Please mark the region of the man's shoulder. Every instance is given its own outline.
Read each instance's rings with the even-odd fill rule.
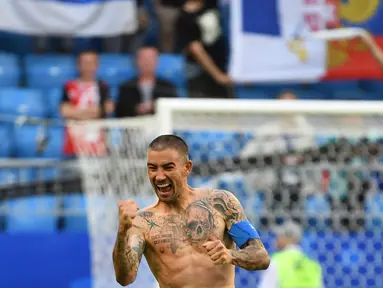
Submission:
[[[97,80],[97,85],[103,89],[108,89],[109,87],[108,83],[106,81],[102,80]]]
[[[64,86],[65,89],[69,89],[74,87],[77,86],[77,81],[76,79],[73,79],[66,81],[63,86]]]
[[[225,201],[227,201],[231,199],[235,199],[235,197],[233,193],[227,190],[216,189],[212,189],[209,196],[212,198],[217,199],[221,199]]]
[[[134,220],[134,224],[135,224],[137,228],[141,229],[144,231],[146,231],[148,227],[148,223],[152,222],[155,218],[156,220],[156,215],[155,211],[152,210],[151,207],[145,207],[147,208],[140,209],[137,213],[137,215]]]
[[[174,87],[175,85],[171,82],[160,77],[157,77],[156,80],[156,84],[159,86],[163,86]]]

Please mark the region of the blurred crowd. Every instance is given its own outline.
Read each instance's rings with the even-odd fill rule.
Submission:
[[[170,97],[177,96],[171,84],[156,78],[155,73],[158,53],[177,54],[182,54],[186,60],[185,74],[187,81],[187,89],[188,97],[230,98],[234,97],[231,80],[227,73],[229,52],[228,47],[228,34],[224,24],[228,18],[221,15],[224,5],[223,1],[215,0],[188,1],[182,0],[137,0],[138,18],[139,26],[136,33],[132,34],[106,38],[96,38],[88,39],[88,43],[84,47],[99,53],[118,53],[135,54],[139,75],[137,79],[132,79],[120,87],[119,100],[120,104],[116,104],[116,117],[131,116],[153,112],[153,106],[151,101],[158,97]],[[88,68],[90,61],[97,62],[97,54],[83,53],[75,47],[76,38],[60,38],[36,37],[36,51],[50,53],[54,52],[75,54],[80,51],[79,64],[80,78],[84,81],[91,78],[95,79],[96,66]],[[128,100],[126,94],[134,95]],[[122,107],[129,103],[130,108]]]
[[[234,97],[231,78],[227,75],[228,57],[229,57],[227,35],[224,31],[221,9],[222,3],[216,0],[187,1],[183,0],[169,0],[149,1],[137,0],[139,27],[135,35],[123,35],[118,37],[103,39],[103,46],[99,49],[91,43],[91,48],[80,52],[78,56],[78,78],[67,82],[63,90],[61,113],[65,119],[82,120],[88,120],[106,117],[112,114],[118,118],[129,117],[154,113],[156,99],[160,97],[177,97],[177,89],[173,84],[156,76],[156,71],[159,53],[175,53],[184,55],[187,60],[184,72],[187,80],[187,93],[189,98],[230,98]],[[137,72],[137,77],[130,79],[120,85],[115,103],[111,99],[108,83],[97,77],[99,52],[105,52],[134,53]],[[58,39],[56,49],[45,51],[74,53],[69,43],[75,39]],[[42,43],[50,39],[39,38],[36,43]],[[70,143],[66,143],[67,151],[71,151]],[[44,51],[44,45],[40,45],[40,49]]]

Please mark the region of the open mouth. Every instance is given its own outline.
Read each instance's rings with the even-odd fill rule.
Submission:
[[[172,188],[172,184],[168,183],[166,184],[157,184],[156,186],[159,192],[165,193],[170,191]]]

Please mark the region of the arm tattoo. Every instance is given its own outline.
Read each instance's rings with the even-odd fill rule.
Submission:
[[[263,270],[268,268],[270,261],[268,254],[261,240],[259,239],[251,239],[239,250],[232,250],[231,252],[233,259],[232,264],[247,270]]]
[[[137,229],[141,229],[140,227],[134,226],[130,229],[133,229],[123,233],[119,231],[113,253],[113,261],[115,269],[117,280],[120,282],[133,282],[136,276],[145,247],[145,240],[143,235],[136,233]]]
[[[227,191],[218,190],[214,193],[213,202],[214,208],[223,216],[226,221],[228,229],[234,224],[238,222],[246,220],[246,217],[243,208],[240,203],[233,194]]]
[[[232,264],[247,270],[262,270],[268,268],[270,261],[268,254],[260,239],[250,239],[247,243],[242,246],[240,250],[231,250],[232,260]],[[243,207],[235,196],[231,193],[227,191],[216,190],[213,197],[214,208],[225,218],[227,228],[229,231],[233,224],[247,220]]]

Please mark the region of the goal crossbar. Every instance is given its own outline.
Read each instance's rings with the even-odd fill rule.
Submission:
[[[248,130],[257,125],[254,119],[250,120],[251,117],[284,117],[300,115],[314,118],[322,117],[322,120],[327,117],[332,120],[328,121],[326,128],[321,127],[318,120],[312,120],[313,123],[318,125],[319,130],[337,134],[343,129],[350,130],[348,134],[360,134],[366,132],[375,133],[380,130],[380,123],[370,124],[374,121],[364,121],[368,118],[375,117],[382,118],[383,112],[383,102],[377,101],[331,101],[309,100],[295,100],[291,101],[281,100],[258,100],[236,99],[158,99],[157,104],[156,125],[158,125],[158,133],[163,134],[172,133],[176,127],[189,128],[192,130],[202,128],[205,123],[207,127],[214,129],[219,128],[228,129],[233,131]],[[347,123],[345,129],[344,122],[334,121],[352,117],[359,118],[364,120],[355,125]],[[250,124],[247,128],[244,124]],[[180,118],[185,118],[181,121],[180,122]]]
[[[216,115],[223,114],[234,114],[275,115],[289,115],[300,114],[304,115],[353,116],[379,116],[383,115],[383,102],[379,101],[370,101],[366,102],[354,101],[336,101],[296,100],[292,101],[272,100],[223,99],[192,99],[178,98],[174,99],[164,98],[159,98],[156,104],[156,114],[152,116],[143,116],[120,119],[107,119],[87,121],[86,124],[88,127],[111,128],[124,128],[128,127],[135,128],[143,127],[147,128],[149,127],[158,134],[168,134],[173,132],[173,113],[212,114]],[[69,121],[65,124],[70,127],[79,125],[82,122],[76,121]]]
[[[383,102],[379,101],[328,101],[306,100],[283,101],[281,100],[257,100],[235,99],[187,99],[183,98],[171,99],[162,98],[157,101],[157,110],[159,114],[168,113],[173,111],[184,112],[192,111],[198,113],[214,112],[215,113],[257,113],[261,114],[280,113],[292,114],[296,113],[311,114],[325,114],[346,115],[350,114],[365,115],[383,115]]]

